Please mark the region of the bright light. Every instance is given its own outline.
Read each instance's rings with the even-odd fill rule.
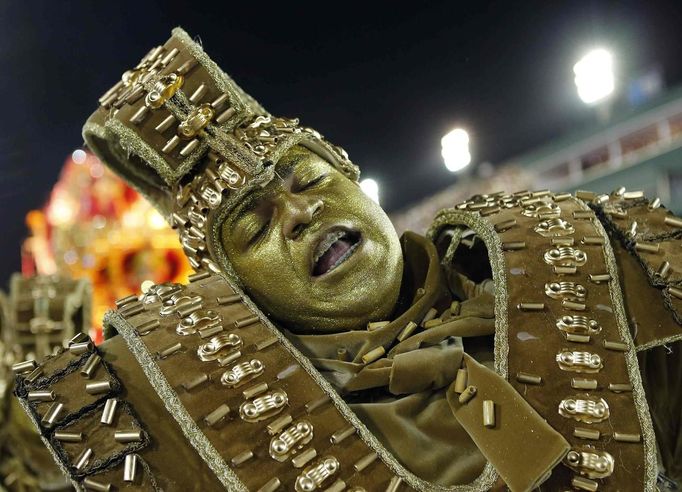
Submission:
[[[157,230],[166,228],[167,224],[165,220],[161,214],[157,211],[155,209],[151,209],[147,216],[147,221],[149,226],[153,229],[157,229]]]
[[[378,204],[379,202],[379,190],[378,183],[372,179],[368,178],[361,181],[360,184],[362,191]]]
[[[86,161],[87,155],[85,151],[81,149],[77,149],[73,151],[72,156],[72,160],[77,164],[82,164]]]
[[[575,76],[575,83],[577,87],[579,97],[587,104],[593,104],[604,99],[614,91],[614,83],[613,62],[612,55],[604,49],[596,49],[589,52],[574,65],[573,69]]]
[[[453,173],[461,170],[471,163],[471,155],[469,149],[469,135],[465,130],[458,128],[446,134],[441,140],[442,149],[441,153],[443,157],[446,168]]]

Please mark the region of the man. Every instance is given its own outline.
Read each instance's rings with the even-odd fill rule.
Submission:
[[[60,462],[76,483],[91,491],[133,485],[152,490],[488,490],[506,485],[512,490],[530,490],[542,484],[548,490],[653,490],[660,469],[676,477],[678,421],[660,408],[680,412],[676,391],[665,385],[645,394],[635,350],[651,348],[642,362],[642,371],[679,371],[679,356],[668,357],[656,346],[679,341],[676,251],[679,219],[635,194],[572,197],[547,191],[479,196],[439,215],[426,238],[408,232],[399,242],[386,215],[357,187],[358,170],[342,151],[296,121],[272,117],[228,78],[184,32],[178,29],[165,45],[153,50],[105,95],[83,131],[90,148],[145,195],[171,220],[196,271],[189,285],[160,285],[120,301],[106,321],[110,337],[98,350],[79,340],[47,363],[49,378],[34,383],[21,379],[17,393]],[[652,282],[663,293],[667,308],[641,268],[626,247],[647,263],[658,259],[644,256],[670,253]],[[633,319],[651,321],[646,309],[654,309],[656,321],[632,335]],[[55,402],[39,402],[30,395],[50,388]],[[630,214],[642,225],[623,228],[617,221]],[[659,434],[659,465],[650,408]],[[625,301],[619,285],[619,274],[626,278]]]

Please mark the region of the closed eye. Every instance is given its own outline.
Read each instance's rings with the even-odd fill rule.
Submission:
[[[248,245],[251,246],[255,244],[261,240],[266,234],[268,230],[270,225],[270,221],[267,221],[263,223],[263,224],[249,240]]]
[[[306,183],[300,185],[300,190],[306,190],[313,187],[323,181],[327,176],[327,174],[322,174],[317,177]]]

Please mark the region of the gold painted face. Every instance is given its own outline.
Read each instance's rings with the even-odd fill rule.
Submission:
[[[328,162],[305,148],[296,145],[277,162],[278,177],[264,188],[251,194],[228,215],[222,226],[222,243],[229,259],[249,294],[264,312],[293,332],[321,333],[364,328],[367,322],[386,319],[395,307],[401,284],[403,261],[398,237],[390,221],[382,209],[361,191],[360,187],[331,166]]]

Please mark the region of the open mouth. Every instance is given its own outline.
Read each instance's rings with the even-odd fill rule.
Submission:
[[[312,275],[316,277],[324,275],[332,271],[352,256],[360,244],[362,235],[358,232],[345,230],[335,230],[327,233],[318,244],[313,255],[313,264]]]

